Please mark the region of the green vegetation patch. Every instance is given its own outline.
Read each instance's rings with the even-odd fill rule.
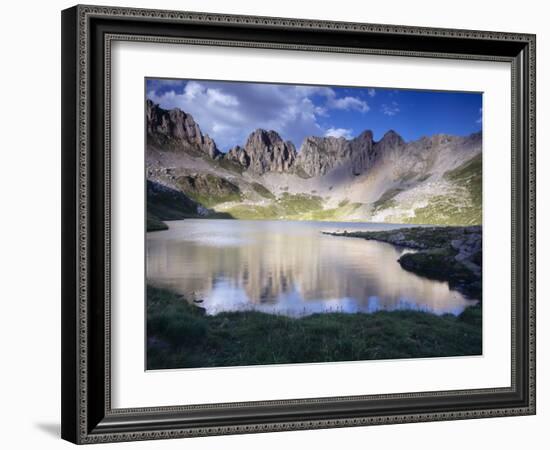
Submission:
[[[211,207],[221,203],[241,200],[241,193],[239,187],[226,179],[212,174],[198,174],[196,175],[189,175],[181,176],[176,179],[176,184],[179,189],[195,201],[206,207]]]
[[[325,221],[346,220],[359,208],[364,205],[360,203],[350,203],[348,199],[340,202],[339,206],[335,208],[323,209],[323,200],[320,196],[304,194],[291,194],[284,192],[279,198],[266,204],[246,203],[232,206],[226,210],[233,218],[248,220],[271,220],[275,219],[296,220],[310,220]]]
[[[305,220],[332,221],[339,221],[349,220],[350,216],[358,209],[364,204],[360,203],[350,203],[348,202],[336,208],[317,210],[305,215]]]
[[[443,177],[452,187],[450,193],[432,196],[428,200],[428,204],[420,208],[416,208],[413,215],[396,212],[395,215],[386,216],[386,220],[402,223],[416,224],[450,225],[455,226],[478,225],[482,223],[482,155],[478,154],[460,166],[445,173]],[[394,207],[399,206],[395,198],[403,189],[396,188],[385,191],[373,205],[373,211],[376,212]],[[427,174],[417,179],[418,182],[425,181],[431,174]]]
[[[453,196],[445,196],[440,195],[430,198],[428,206],[417,208],[414,212],[414,216],[409,216],[403,217],[400,221],[407,224],[435,224],[456,226],[467,225],[476,225],[481,224],[482,219],[481,212],[481,205],[465,204],[461,206]]]
[[[233,366],[267,364],[304,363],[472,355],[481,355],[481,337],[480,307],[467,308],[464,313],[456,317],[451,315],[437,316],[426,312],[410,311],[378,312],[371,314],[357,313],[353,314],[337,313],[316,314],[300,318],[294,318],[257,312],[230,312],[209,316],[200,308],[172,292],[147,286],[147,369]]]
[[[449,282],[449,288],[457,288],[474,298],[481,298],[481,279],[461,263],[455,260],[456,253],[448,248],[427,251],[423,251],[415,253],[406,253],[400,257],[398,261],[403,268],[424,277],[436,280]]]
[[[233,217],[238,219],[253,220],[287,219],[288,220],[306,220],[306,215],[314,211],[321,211],[323,207],[322,198],[318,196],[305,194],[291,194],[284,192],[280,197],[266,205],[252,204],[242,204],[233,206],[225,211]]]
[[[481,209],[482,197],[482,154],[480,153],[462,165],[455,169],[446,173],[444,177],[467,188],[473,204]]]
[[[322,209],[323,205],[322,198],[316,195],[298,194],[290,194],[286,192],[275,202],[284,210],[286,215],[290,216],[295,215],[299,215],[306,212]]]
[[[428,205],[422,208],[416,208],[414,217],[407,217],[403,218],[403,223],[429,224],[460,225],[477,225],[482,223],[482,155],[480,153],[460,166],[446,173],[443,177],[453,183],[458,190],[465,197],[465,201],[461,200],[461,195],[438,195],[431,198]]]
[[[225,211],[235,219],[248,220],[267,220],[280,218],[279,211],[274,203],[269,205],[247,204],[242,204],[233,206]]]
[[[404,189],[400,188],[392,188],[387,190],[373,203],[373,207],[375,211],[386,209],[392,207],[396,205],[394,198]]]
[[[199,213],[200,205],[194,200],[190,198],[182,192],[163,185],[157,182],[147,180],[147,231],[154,231],[169,228],[160,221],[169,220],[179,220],[189,218],[203,218],[232,219],[233,217],[228,213],[203,210],[201,214]],[[167,228],[160,228],[164,225]]]
[[[272,199],[272,200],[276,198],[274,194],[261,184],[254,181],[251,185],[252,189],[259,195],[267,199]]]
[[[160,220],[177,220],[186,218],[197,217],[197,212],[198,204],[183,193],[153,181],[147,179],[147,214],[155,217]]]
[[[243,166],[238,163],[234,161],[229,160],[225,158],[220,158],[214,161],[223,169],[233,172],[237,174],[242,174],[243,170]]]

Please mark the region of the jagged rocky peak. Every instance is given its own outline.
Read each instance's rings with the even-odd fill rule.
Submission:
[[[475,132],[464,138],[464,145],[467,146],[480,147],[482,144],[482,131],[477,131],[479,132]]]
[[[300,169],[309,177],[313,177],[325,174],[337,165],[345,158],[345,154],[349,147],[349,141],[342,137],[322,137],[310,136],[305,139],[300,149],[297,164]]]
[[[178,108],[167,110],[162,108],[148,99],[146,103],[147,133],[152,136],[161,136],[182,144],[183,148],[187,143],[207,154],[212,158],[216,158],[221,154],[212,138],[207,135],[203,135],[200,128],[191,115]]]
[[[245,145],[245,149],[253,146],[256,148],[267,147],[275,145],[283,142],[283,140],[277,132],[273,130],[267,130],[259,128],[253,131],[248,137]]]
[[[335,171],[336,176],[358,176],[377,170],[376,167],[389,163],[400,170],[418,173],[427,173],[435,170],[432,166],[438,166],[441,172],[456,166],[481,150],[482,136],[480,132],[463,137],[440,134],[407,143],[395,130],[389,130],[378,142],[374,141],[372,131],[366,130],[354,138],[349,140],[343,137],[322,137],[312,136],[305,138],[298,153],[292,142],[285,140],[274,130],[257,129],[250,134],[243,145],[237,145],[224,154],[219,151],[213,139],[202,133],[198,124],[191,115],[179,109],[166,110],[148,99],[146,107],[148,147],[155,151],[180,152],[193,156],[199,156],[198,151],[216,160],[227,160],[239,165],[253,175],[262,175],[268,173],[291,173],[305,178],[323,176]]]
[[[372,130],[365,130],[359,135],[357,137],[350,141],[350,152],[351,170],[354,175],[359,175],[367,171],[374,163],[376,155],[373,150],[374,144]]]
[[[450,135],[444,134],[437,134],[427,137],[421,137],[420,142],[424,143],[428,147],[438,147],[447,144],[464,140],[464,137]]]
[[[379,141],[373,143],[372,156],[371,158],[373,163],[377,161],[390,159],[393,160],[402,156],[405,152],[407,145],[401,136],[393,130],[388,130]]]
[[[233,161],[245,167],[248,167],[250,163],[250,160],[247,154],[241,146],[237,145],[232,148],[226,153],[225,158],[230,161]]]
[[[394,148],[400,146],[404,146],[405,142],[401,136],[395,131],[391,129],[385,133],[381,140],[375,144],[383,147]]]
[[[316,137],[312,136],[305,139],[300,150],[297,163],[301,170],[309,177],[324,175],[334,168],[347,164],[351,172],[357,175],[363,172],[370,166],[372,157],[373,137],[371,130],[366,130],[352,140],[348,140],[342,137]]]
[[[368,130],[365,130],[352,140],[354,141],[358,143],[358,142],[362,142],[367,144],[368,145],[372,145],[373,143],[373,133],[372,131],[367,129]]]
[[[297,153],[294,144],[289,141],[284,141],[278,133],[272,130],[257,129],[249,135],[244,148],[236,147],[230,157],[244,165],[250,170],[256,174],[263,174],[267,172],[287,172],[293,165],[296,159]]]
[[[208,135],[206,134],[203,138],[204,141],[203,148],[206,152],[213,159],[215,159],[221,156],[222,156],[222,154],[218,149],[216,145],[214,140]]]
[[[459,136],[444,134],[437,134],[430,136],[423,136],[418,140],[410,143],[409,145],[418,146],[422,146],[427,149],[436,149],[450,146],[455,147],[459,150],[466,151],[474,149],[481,149],[482,141],[482,132],[478,131],[466,136]]]

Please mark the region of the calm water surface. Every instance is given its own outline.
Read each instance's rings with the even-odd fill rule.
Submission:
[[[447,283],[428,280],[403,270],[396,260],[406,251],[389,244],[359,239],[322,235],[322,231],[378,230],[404,227],[400,225],[314,222],[257,221],[190,219],[168,222],[170,230],[147,233],[147,280],[154,286],[168,288],[181,294],[191,301],[197,300],[209,315],[224,311],[255,310],[292,316],[301,316],[321,312],[341,311],[350,313],[405,309],[428,311],[437,314],[451,313],[456,315],[476,302],[465,298],[458,292],[450,290]]]

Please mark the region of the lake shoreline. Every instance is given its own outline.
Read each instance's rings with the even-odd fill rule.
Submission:
[[[477,306],[467,308],[458,316],[447,314],[439,316],[431,313],[419,311],[380,311],[372,313],[319,313],[297,318],[253,311],[224,312],[214,315],[206,315],[204,308],[191,303],[182,296],[168,290],[147,286],[147,369],[216,367],[348,361],[481,355],[482,351],[481,318],[481,308]]]
[[[464,309],[477,303],[456,290],[450,290],[448,282],[431,279],[404,269],[398,261],[406,250],[386,243],[339,238],[323,235],[323,231],[355,230],[374,231],[398,229],[403,226],[392,224],[359,224],[335,222],[259,221],[247,221],[196,219],[169,221],[169,230],[147,234],[147,280],[151,285],[166,288],[186,296],[191,300],[199,300],[208,313],[254,310],[292,316],[341,311],[349,313],[399,309],[429,311],[435,314],[460,314]]]
[[[414,273],[420,276],[435,280],[448,282],[451,289],[455,289],[471,299],[482,301],[482,272],[481,268],[482,258],[482,226],[448,227],[438,227],[412,227],[381,231],[323,232],[323,234],[332,236],[357,238],[388,243],[398,247],[412,249],[414,252],[404,254],[397,260],[403,269]]]

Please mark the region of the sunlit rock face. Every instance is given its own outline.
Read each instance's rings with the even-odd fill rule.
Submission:
[[[295,147],[293,143],[289,141],[284,141],[277,132],[270,130],[257,129],[250,134],[242,151],[243,156],[239,157],[239,162],[244,162],[247,169],[256,174],[260,175],[266,172],[288,172],[293,165],[297,156]]]

